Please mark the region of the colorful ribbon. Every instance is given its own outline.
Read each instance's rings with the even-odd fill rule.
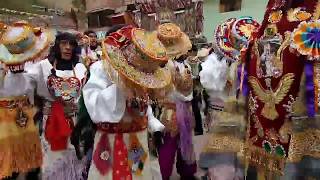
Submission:
[[[237,72],[237,88],[238,92],[237,96],[239,96],[239,92],[243,94],[242,95],[246,97],[247,96],[248,96],[249,89],[248,88],[248,74],[246,70],[245,65],[246,64],[242,63],[238,65]]]
[[[315,117],[315,93],[314,78],[314,74],[313,63],[308,61],[305,62],[305,67],[306,85],[306,94],[307,112],[309,117]]]

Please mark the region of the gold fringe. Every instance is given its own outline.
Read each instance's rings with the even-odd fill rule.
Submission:
[[[244,153],[244,140],[242,140],[235,136],[227,134],[212,134],[207,145],[205,149],[205,152],[214,152],[218,153],[229,152],[239,153],[241,155],[245,154]]]
[[[250,146],[246,145],[245,150],[245,155],[246,159],[248,159],[250,164],[257,167],[257,168],[265,171],[268,172],[268,171],[273,172],[280,175],[283,175],[283,171],[285,166],[286,158],[276,156],[268,153],[263,149],[252,145]]]
[[[34,124],[32,117],[33,117],[35,110],[32,106],[27,106],[22,108],[28,117],[27,127],[23,128],[17,126],[15,118],[16,118],[17,109],[0,108],[0,172],[0,179],[5,177],[10,176],[15,172],[27,172],[30,170],[41,166],[42,162],[42,153],[38,129]]]
[[[320,158],[320,145],[319,147],[320,141],[320,130],[316,129],[310,129],[312,128],[308,129],[307,129],[302,132],[297,132],[293,133],[291,139],[289,149],[288,162],[295,163],[301,161],[301,159],[305,156],[310,156],[316,158]]]
[[[0,179],[5,177],[10,176],[15,172],[27,172],[32,169],[40,167],[42,163],[42,153],[39,135],[37,132],[29,132],[19,135],[21,136],[9,137],[11,138],[2,139],[0,143]]]

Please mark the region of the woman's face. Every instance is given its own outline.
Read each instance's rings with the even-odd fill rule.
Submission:
[[[74,47],[71,43],[70,45],[70,42],[66,40],[61,40],[59,46],[61,54],[61,58],[64,60],[71,60],[72,56],[72,54]]]

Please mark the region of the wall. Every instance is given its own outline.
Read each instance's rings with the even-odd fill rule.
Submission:
[[[213,34],[216,26],[220,23],[229,18],[233,17],[250,16],[254,18],[259,22],[261,22],[263,18],[265,10],[266,5],[268,1],[269,0],[242,0],[242,2],[241,11],[236,11],[225,13],[219,13],[219,1],[221,0],[204,0],[204,34],[207,38],[209,42],[211,42],[213,38]]]
[[[69,10],[73,7],[72,2],[72,0],[37,0],[39,1],[46,5],[50,8],[64,9],[62,10],[66,11],[71,11]]]

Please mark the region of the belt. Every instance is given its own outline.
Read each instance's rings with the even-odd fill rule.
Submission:
[[[102,131],[113,134],[120,133],[132,133],[141,131],[146,129],[148,121],[146,116],[142,116],[144,117],[138,117],[134,119],[134,120],[130,122],[126,122],[120,121],[120,123],[101,123],[97,124],[97,128]]]
[[[20,108],[25,106],[29,106],[30,104],[29,100],[27,96],[21,96],[21,97],[5,98],[0,98],[0,108],[5,108],[9,109]]]

